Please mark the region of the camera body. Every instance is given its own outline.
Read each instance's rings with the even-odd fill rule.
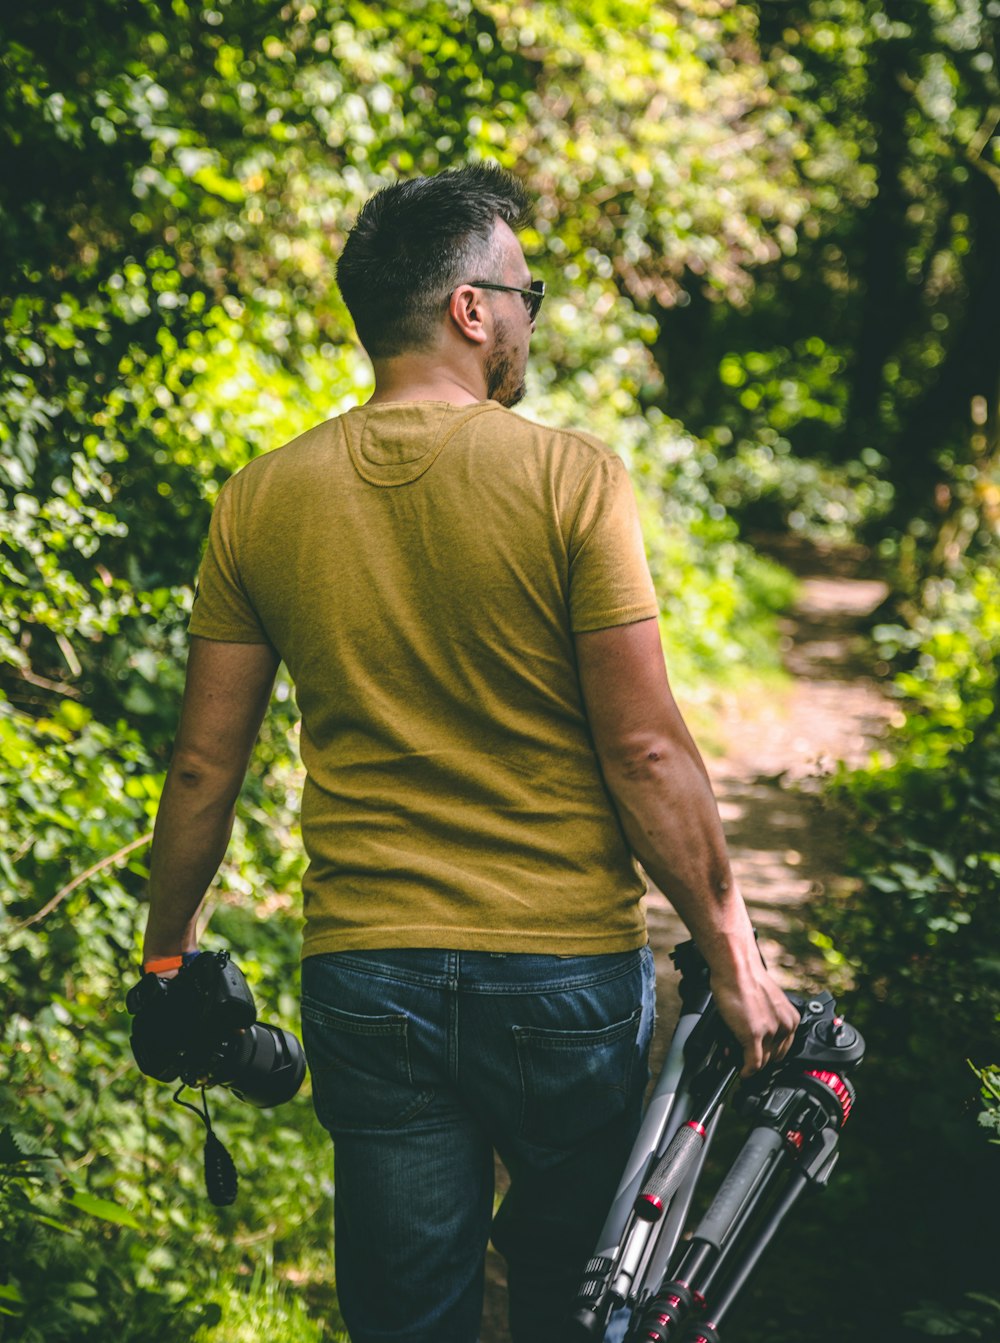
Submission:
[[[298,1090],[305,1074],[305,1059],[300,1043],[290,1031],[258,1021],[253,997],[244,976],[226,951],[199,953],[170,980],[148,972],[126,994],[126,1006],[134,1018],[130,1045],[141,1072],[165,1083],[178,1079],[190,1087],[226,1086],[245,1102],[263,1108],[287,1102]]]

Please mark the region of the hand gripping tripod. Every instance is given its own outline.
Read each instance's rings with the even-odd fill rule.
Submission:
[[[741,1067],[737,1049],[719,1017],[710,993],[708,969],[692,941],[677,946],[672,956],[680,972],[681,1015],[627,1166],[577,1297],[568,1335],[571,1340],[603,1340],[611,1313],[623,1305],[632,1311],[628,1343],[720,1343],[719,1325],[787,1213],[807,1185],[825,1186],[836,1162],[839,1137],[854,1102],[854,1088],[847,1076],[863,1059],[864,1042],[858,1031],[837,1015],[833,997],[825,991],[809,999],[788,995],[802,1014],[793,1045],[779,1065],[767,1068],[740,1088],[736,1111],[750,1120],[750,1134],[689,1238],[681,1239],[708,1148]]]

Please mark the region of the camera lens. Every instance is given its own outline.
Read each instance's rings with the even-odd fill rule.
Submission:
[[[297,1093],[304,1077],[306,1065],[304,1053],[298,1040],[290,1031],[264,1023],[258,1022],[239,1034],[230,1044],[224,1064],[217,1071],[214,1080],[227,1086],[242,1100],[257,1107],[265,1108],[284,1103]]]

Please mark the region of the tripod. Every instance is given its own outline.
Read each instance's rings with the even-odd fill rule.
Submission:
[[[707,1152],[739,1074],[738,1051],[719,1017],[710,991],[708,969],[693,941],[676,947],[672,957],[680,972],[681,1015],[612,1206],[578,1292],[568,1336],[574,1341],[603,1340],[611,1313],[623,1305],[632,1311],[626,1343],[720,1343],[719,1325],[788,1212],[807,1186],[825,1186],[836,1162],[839,1137],[855,1100],[854,1088],[847,1076],[864,1058],[864,1042],[858,1031],[837,1015],[833,998],[827,991],[808,999],[788,994],[802,1015],[792,1046],[782,1062],[751,1079],[739,1089],[736,1111],[750,1120],[750,1134],[689,1238],[681,1240]]]

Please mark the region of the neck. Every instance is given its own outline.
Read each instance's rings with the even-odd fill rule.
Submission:
[[[390,358],[373,360],[376,387],[368,404],[409,401],[440,401],[457,405],[474,404],[488,399],[484,380],[479,369],[448,367],[417,354],[404,354]]]

